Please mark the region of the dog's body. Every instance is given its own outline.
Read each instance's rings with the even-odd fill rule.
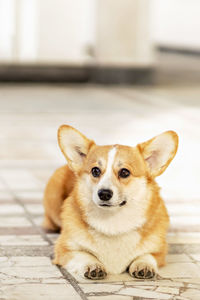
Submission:
[[[117,274],[129,269],[129,274],[138,278],[152,278],[157,271],[157,267],[164,265],[167,250],[166,237],[169,222],[167,212],[164,203],[159,194],[159,189],[154,179],[164,171],[176,153],[178,142],[177,135],[173,132],[167,132],[153,139],[134,148],[120,145],[106,146],[98,146],[70,126],[62,126],[59,130],[59,144],[69,164],[57,170],[50,180],[45,191],[44,201],[45,211],[44,227],[51,230],[62,229],[61,233],[55,247],[55,263],[67,268],[70,272],[79,274],[92,279],[104,278],[106,273]]]

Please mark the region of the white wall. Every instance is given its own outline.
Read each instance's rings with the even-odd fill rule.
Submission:
[[[38,61],[45,62],[64,63],[84,63],[87,58],[87,45],[90,41],[90,38],[93,26],[92,12],[94,0],[56,0],[43,0],[38,2],[39,19],[38,46]]]
[[[151,0],[97,0],[97,18],[96,45],[96,59],[99,64],[109,65],[142,66],[148,66],[154,64],[153,48],[153,44],[150,38],[150,10]]]
[[[200,0],[153,0],[151,9],[152,17],[152,38],[155,43],[159,45],[170,47],[182,48],[189,49],[200,50]]]
[[[86,62],[89,58],[87,49],[94,41],[94,26],[95,6],[96,0],[8,0],[0,0],[0,62],[27,63],[44,63],[81,64]]]
[[[17,62],[33,62],[37,60],[38,50],[38,42],[39,44],[38,37],[39,30],[38,15],[38,0],[15,0],[16,13],[15,24],[15,37],[16,35],[15,43],[15,47],[16,51],[15,60]]]
[[[0,60],[5,61],[3,62],[12,61],[13,58],[15,53],[14,45],[15,41],[15,25],[14,21],[15,15],[15,4],[14,0],[0,0]]]
[[[170,47],[200,50],[200,0],[56,0],[0,0],[0,61],[4,63],[8,62],[21,63],[42,63],[81,64],[91,62],[96,62],[101,64],[136,65],[148,65],[153,63],[153,44]],[[94,57],[89,55],[89,50],[93,50]],[[151,19],[149,14],[151,10]]]
[[[103,64],[151,65],[154,61],[152,44],[189,49],[200,50],[200,0],[56,0],[0,0],[0,62],[31,63],[42,63],[81,64],[94,61]],[[93,50],[95,57],[90,56],[88,49]],[[149,11],[151,11],[151,22],[149,16]]]

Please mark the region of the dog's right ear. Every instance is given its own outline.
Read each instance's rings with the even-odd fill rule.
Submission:
[[[94,141],[87,139],[84,135],[74,128],[70,126],[66,125],[62,125],[58,130],[58,143],[61,149],[61,150],[66,158],[69,166],[73,171],[77,173],[82,168],[84,160],[88,153],[91,146],[95,144]]]

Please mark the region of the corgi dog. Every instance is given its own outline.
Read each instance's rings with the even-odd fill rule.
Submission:
[[[159,193],[159,188],[154,178],[162,174],[175,156],[178,145],[178,135],[172,131],[168,131],[134,147],[119,145],[98,146],[94,141],[89,139],[77,130],[67,125],[62,125],[58,131],[58,142],[68,164],[58,169],[49,180],[44,195],[44,204],[45,212],[43,224],[44,228],[55,231],[61,228],[61,232],[55,246],[55,257],[53,263],[63,267],[70,272],[91,279],[103,279],[108,274],[119,274],[127,270],[131,276],[142,279],[149,279],[156,275],[159,267],[164,265],[167,251],[166,235],[169,224],[169,217],[164,203]]]

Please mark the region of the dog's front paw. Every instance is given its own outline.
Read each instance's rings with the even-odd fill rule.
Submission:
[[[141,279],[150,279],[154,277],[155,277],[156,273],[156,272],[152,266],[149,266],[145,264],[141,263],[140,264],[136,264],[135,268],[131,268],[131,271],[129,268],[129,271],[130,275],[136,278]]]
[[[107,276],[107,274],[103,266],[99,264],[92,264],[94,265],[90,265],[85,268],[84,277],[86,277],[86,278],[94,280],[103,279]]]
[[[134,261],[132,263],[129,268],[129,271],[130,275],[136,278],[141,279],[150,279],[156,276],[157,270],[157,263],[155,259],[152,255],[145,255],[138,258]]]

